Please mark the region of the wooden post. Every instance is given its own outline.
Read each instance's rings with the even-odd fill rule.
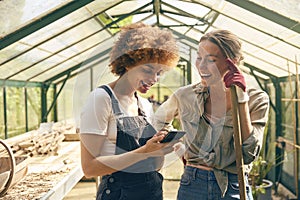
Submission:
[[[237,97],[236,86],[232,85],[230,89],[231,91],[232,114],[233,120],[234,138],[235,148],[236,158],[236,162],[238,177],[238,178],[240,197],[241,200],[246,200],[246,193],[245,180],[244,175],[245,177],[244,168],[244,164],[242,152],[242,142],[240,126],[239,110],[238,105]]]
[[[295,182],[296,194],[298,198],[299,196],[299,186],[298,182],[299,178],[299,152],[297,148],[294,148],[294,168]],[[295,123],[294,127],[295,129],[293,135],[294,146],[298,145],[298,131],[297,131],[299,123],[298,125],[298,123],[299,105],[297,101],[295,102],[297,109],[297,110],[295,109],[296,114],[295,119]],[[296,92],[295,97],[297,100],[300,96],[299,85],[299,77],[297,57],[295,56],[296,74]]]
[[[291,99],[288,100],[291,102],[292,102],[292,110],[296,111],[292,114],[293,130],[293,144],[294,168],[294,177],[296,193],[296,196],[299,197],[299,187],[298,183],[299,175],[298,177],[299,169],[299,152],[297,148],[296,149],[298,139],[297,135],[298,123],[298,110],[299,108],[298,103],[300,100],[300,99],[298,99],[300,95],[299,88],[299,79],[298,70],[297,57],[295,57],[296,70],[295,85],[295,98],[294,98],[292,86],[292,79],[289,64],[289,62],[287,62],[288,72],[289,88],[290,86]],[[282,100],[285,101],[285,99]]]

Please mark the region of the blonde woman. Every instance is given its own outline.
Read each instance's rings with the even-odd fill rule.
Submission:
[[[247,174],[250,169],[250,163],[258,156],[262,141],[264,129],[267,121],[269,105],[269,98],[265,92],[253,88],[247,87],[244,76],[237,66],[243,58],[241,48],[241,43],[236,35],[226,30],[217,30],[205,34],[200,40],[196,65],[202,81],[198,84],[185,86],[179,89],[164,103],[158,109],[155,115],[156,125],[158,129],[168,128],[175,116],[179,117],[183,129],[187,132],[184,139],[184,144],[185,152],[183,156],[186,165],[182,176],[178,193],[178,200],[202,200],[217,199],[227,200],[240,199],[239,192],[233,134],[231,95],[229,87],[236,84],[237,89],[240,114],[243,156]],[[251,192],[251,188],[246,179],[247,197],[248,200],[253,199]],[[177,152],[182,152],[183,148],[177,147]]]

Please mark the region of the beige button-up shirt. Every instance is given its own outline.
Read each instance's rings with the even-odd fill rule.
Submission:
[[[187,132],[184,138],[184,143],[187,149],[184,156],[188,163],[195,165],[205,165],[213,167],[216,179],[224,196],[228,186],[228,172],[237,174],[236,162],[236,156],[234,148],[232,117],[231,110],[227,112],[225,117],[221,119],[216,123],[212,124],[208,123],[203,116],[204,112],[204,102],[208,95],[208,89],[198,84],[195,85],[190,85],[180,88],[164,103],[156,111],[154,119],[154,124],[157,130],[170,127],[174,117],[178,117],[181,123],[181,128]],[[253,130],[249,138],[243,142],[242,146],[243,152],[243,157],[245,165],[245,172],[248,173],[251,169],[250,163],[258,156],[262,143],[264,129],[268,118],[269,102],[269,98],[267,94],[261,90],[253,89],[248,89],[247,92],[250,98],[248,103]]]

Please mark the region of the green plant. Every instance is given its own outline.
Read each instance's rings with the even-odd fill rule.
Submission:
[[[267,175],[270,171],[274,165],[274,162],[269,162],[265,160],[264,159],[262,156],[259,156],[253,163],[251,173],[250,171],[250,176],[252,183],[252,185],[258,186],[263,184],[263,179],[265,179]]]
[[[276,146],[276,142],[270,143],[267,147],[268,126],[268,122],[265,128],[263,140],[263,141],[260,153],[258,157],[252,163],[252,168],[249,175],[252,191],[252,193],[255,200],[259,194],[266,194],[265,187],[267,184],[265,180],[269,172],[275,167],[281,164],[282,164],[283,160],[282,160],[281,161],[282,156],[282,155],[277,157],[273,156],[275,155],[274,151]],[[281,160],[279,163],[277,160]]]

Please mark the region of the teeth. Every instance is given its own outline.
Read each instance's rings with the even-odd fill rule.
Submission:
[[[202,77],[206,77],[210,76],[210,74],[201,74]]]

